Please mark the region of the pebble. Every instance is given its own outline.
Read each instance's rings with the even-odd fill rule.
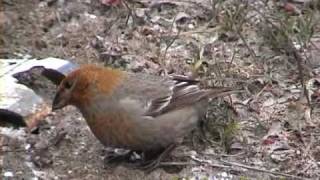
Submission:
[[[13,173],[9,171],[8,171],[4,173],[4,176],[7,177],[13,177]]]

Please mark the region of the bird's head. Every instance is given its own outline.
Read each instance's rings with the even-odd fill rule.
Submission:
[[[87,105],[90,103],[94,96],[99,95],[110,95],[116,87],[120,82],[123,75],[121,71],[108,68],[99,67],[94,65],[85,65],[76,70],[72,72],[62,80],[59,86],[56,94],[53,101],[52,106],[52,110],[60,109],[68,105],[73,105],[78,106],[83,105]]]

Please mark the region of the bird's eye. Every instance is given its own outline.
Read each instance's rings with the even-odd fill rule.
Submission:
[[[70,89],[72,87],[72,83],[70,81],[66,81],[65,83],[65,87],[66,89]]]

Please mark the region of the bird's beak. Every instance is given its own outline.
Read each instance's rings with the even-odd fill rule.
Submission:
[[[54,111],[62,108],[68,105],[68,99],[63,97],[59,91],[55,96],[52,104],[52,111]]]

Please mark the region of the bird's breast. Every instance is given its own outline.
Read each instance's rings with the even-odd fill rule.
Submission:
[[[132,120],[132,116],[126,112],[122,110],[119,106],[115,105],[111,106],[112,105],[107,105],[96,104],[90,106],[92,107],[87,107],[80,109],[86,121],[92,132],[95,136],[103,145],[111,147],[121,148],[136,149],[140,150],[144,144],[139,136],[139,132],[143,131],[138,128],[138,124]]]

